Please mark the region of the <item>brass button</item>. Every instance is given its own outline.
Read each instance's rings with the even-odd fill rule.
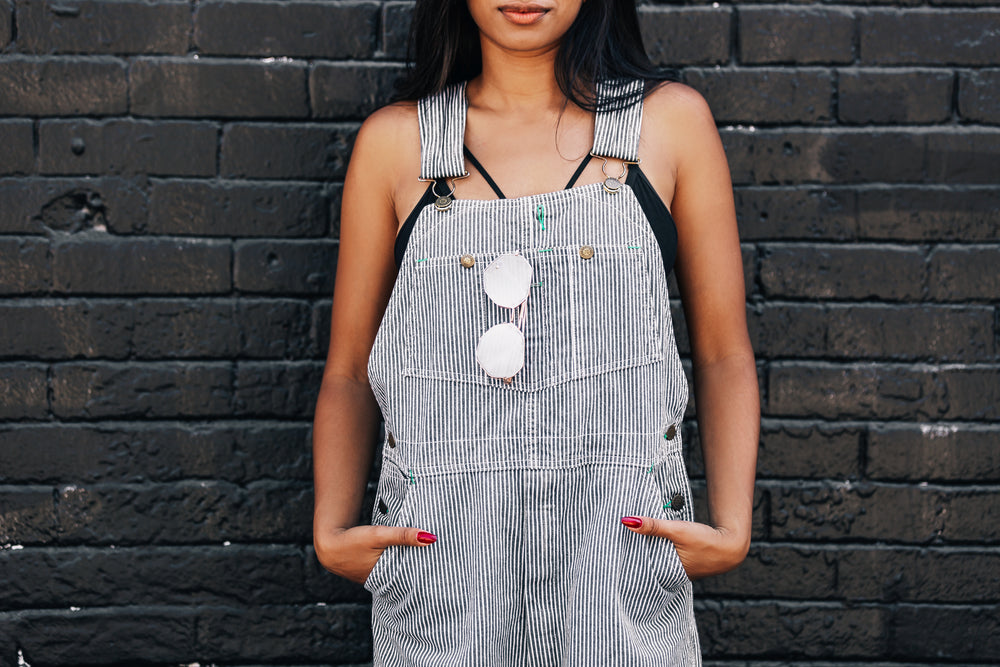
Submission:
[[[473,266],[475,262],[474,256],[470,254],[465,254],[460,257],[460,262],[463,267],[468,268]]]
[[[393,435],[390,431],[387,435],[387,442],[389,446],[389,447],[394,448],[396,445],[396,443]]]
[[[587,259],[593,257],[594,253],[593,247],[589,245],[582,245],[579,251],[580,258]]]
[[[671,499],[669,504],[669,508],[675,510],[681,510],[684,506],[685,502],[684,497],[681,493],[676,493]]]
[[[671,424],[665,433],[665,437],[670,440],[674,439],[676,435],[676,424]]]
[[[378,503],[378,508],[382,514],[388,513],[387,512],[388,508],[386,504],[382,498],[379,498]]]

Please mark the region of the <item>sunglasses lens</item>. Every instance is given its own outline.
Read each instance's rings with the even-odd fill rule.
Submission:
[[[511,377],[523,367],[524,361],[525,343],[524,336],[520,329],[512,323],[506,322],[492,326],[482,334],[476,348],[476,360],[490,377],[502,378]]]
[[[528,261],[519,255],[509,253],[498,256],[483,270],[483,280],[485,292],[494,302],[503,307],[510,308],[515,308],[528,297],[532,274],[532,268]]]

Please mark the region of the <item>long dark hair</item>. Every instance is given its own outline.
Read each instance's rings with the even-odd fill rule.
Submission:
[[[645,95],[662,82],[681,80],[676,68],[657,68],[650,61],[643,47],[635,0],[585,0],[578,15],[565,34],[556,58],[556,79],[561,90],[568,100],[589,111],[616,109],[634,102],[636,95],[627,93],[597,98],[594,88],[598,82],[640,78],[645,81],[644,89],[637,94]],[[479,31],[468,10],[466,0],[417,0],[412,17],[407,48],[407,70],[397,81],[394,101],[418,99],[439,91],[449,84],[473,78],[483,71]]]

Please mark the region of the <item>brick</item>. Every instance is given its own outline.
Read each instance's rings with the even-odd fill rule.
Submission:
[[[942,245],[933,250],[929,257],[929,296],[934,301],[955,301],[982,300],[994,304],[1000,291],[1000,271],[996,271],[1000,263],[1000,245],[972,247]]]
[[[789,187],[743,187],[734,188],[734,193],[740,236],[743,241],[762,240],[852,240],[858,237],[858,194],[852,189],[831,188]]]
[[[29,174],[35,172],[35,151],[33,141],[33,122],[29,120],[6,120],[0,119],[0,143],[4,148],[4,159],[0,161],[0,175],[12,175]],[[6,219],[7,215],[4,209],[0,209],[0,220]]]
[[[855,358],[906,360],[962,361],[967,362],[998,360],[992,329],[994,314],[992,307],[937,307],[929,304],[923,305],[886,306],[864,304],[855,306],[831,306],[827,308],[825,348],[828,356],[848,359]],[[780,335],[776,334],[771,340],[780,340]]]
[[[735,569],[725,573],[701,579],[694,582],[695,599],[705,596],[747,599],[752,598],[819,599],[831,598],[837,586],[838,564],[839,553],[835,550],[805,546],[791,546],[763,544],[752,545],[744,562]]]
[[[838,72],[838,118],[841,123],[858,124],[882,123],[889,124],[943,123],[950,119],[953,77],[952,73],[935,70],[921,70],[885,71],[874,69],[843,69]]]
[[[190,12],[187,1],[179,0],[159,0],[152,2],[127,1],[110,3],[94,0],[77,0],[68,5],[30,0],[17,0],[18,48],[21,52],[38,53],[104,53],[108,54],[167,53],[183,54],[187,51],[190,26]]]
[[[995,592],[1000,586],[1000,554],[992,550],[978,550],[960,547],[936,548],[906,548],[862,547],[856,545],[837,553],[837,594],[851,601],[990,603],[995,599]]]
[[[45,174],[93,174],[98,175],[143,173],[153,175],[196,176],[211,176],[215,174],[216,148],[218,131],[213,123],[197,121],[146,121],[126,119],[102,120],[44,120],[39,123],[39,170]]]
[[[900,658],[917,659],[932,655],[939,659],[993,661],[1000,652],[1000,612],[995,604],[978,607],[955,607],[920,605],[899,605],[894,611],[889,633],[889,656]]]
[[[950,241],[974,242],[979,241],[993,241],[1000,236],[1000,189],[992,186],[948,187],[906,186],[894,185],[890,187],[865,188],[858,192],[858,227],[862,237],[875,240]]]
[[[315,409],[315,403],[321,384],[323,369],[321,362],[308,361],[304,362],[240,362],[236,371],[236,414],[256,418],[267,417],[290,418],[311,418]]]
[[[981,365],[967,367],[880,363],[858,364],[836,364],[817,362],[771,362],[768,378],[766,414],[776,416],[794,416],[814,418],[844,419],[848,418],[929,420],[948,419],[992,420],[1000,416],[1000,383],[995,382],[1000,371],[997,366]]]
[[[13,16],[13,5],[11,0],[0,0],[0,49],[5,49],[12,38]]]
[[[336,239],[340,239],[340,214],[342,205],[343,183],[328,183],[326,191],[329,202],[330,218],[330,231],[329,236]]]
[[[746,64],[788,63],[797,65],[819,63],[848,63],[853,60],[852,43],[854,28],[854,17],[852,11],[839,9],[739,7],[739,63]]]
[[[256,63],[225,59],[140,58],[132,62],[129,75],[130,87],[130,111],[136,116],[170,117],[275,118],[302,118],[310,115],[306,95],[306,66],[298,63]]]
[[[123,359],[129,355],[133,320],[131,308],[126,304],[114,302],[39,300],[38,301],[0,302],[0,357],[42,359],[104,358]]]
[[[0,238],[0,257],[4,258],[0,265],[0,294],[37,294],[46,292],[51,289],[52,279],[52,269],[49,257],[49,245],[47,241],[39,239],[9,237],[11,238]]]
[[[312,322],[312,336],[316,344],[315,354],[319,358],[326,358],[328,353],[331,333],[332,305],[332,301],[327,301],[323,301],[315,304]]]
[[[0,179],[0,232],[38,234],[53,231],[74,233],[88,229],[121,229],[133,226],[144,227],[147,211],[145,187],[138,179],[125,179],[117,177],[79,178],[66,179],[56,178],[28,178]]]
[[[47,393],[48,383],[46,366],[42,365],[18,363],[0,364],[0,419],[39,419],[47,417],[49,409]]]
[[[310,430],[308,424],[244,421],[236,423],[188,424],[138,422],[134,423],[70,424],[8,424],[0,427],[0,484],[40,484],[114,482],[138,483],[179,481],[188,478],[212,478],[243,484],[262,478],[308,481],[312,479],[312,460]]]
[[[747,322],[753,349],[758,356],[769,357],[823,357],[828,353],[827,332],[829,325],[827,308],[821,305],[803,304],[756,303],[747,307]]]
[[[980,131],[963,128],[957,131],[929,132],[926,137],[927,145],[927,177],[930,181],[938,183],[962,183],[992,185],[997,185],[996,167],[1000,159],[1000,127]]]
[[[761,435],[758,452],[757,474],[759,478],[832,478],[836,479],[857,478],[860,472],[858,462],[862,429],[855,426],[820,424],[783,423],[766,420],[761,424]]]
[[[0,501],[4,510],[0,515],[0,542],[7,544],[24,542],[29,543],[43,540],[59,531],[54,509],[52,489],[43,487],[0,487]]]
[[[337,245],[331,242],[307,241],[290,241],[245,241],[236,243],[234,263],[234,286],[242,292],[253,293],[313,294],[329,295],[332,291],[337,262]]]
[[[406,60],[407,50],[407,45],[413,10],[413,2],[385,2],[381,21],[382,31],[382,54],[388,58],[401,61]]]
[[[969,542],[984,543],[995,542],[1000,535],[1000,509],[995,501],[995,492],[987,489],[926,486],[907,486],[844,482],[801,482],[797,483],[759,482],[769,493],[771,538],[779,540],[824,541],[866,540],[884,542],[925,543]]]
[[[403,68],[397,65],[381,64],[355,65],[344,65],[337,63],[318,63],[311,70],[309,76],[309,96],[312,102],[313,117],[343,120],[362,120],[378,108],[390,102],[394,92],[393,83],[403,72]]]
[[[958,71],[958,87],[957,108],[958,114],[966,121],[996,124],[1000,122],[1000,75],[1000,69],[984,69],[980,70]]]
[[[379,4],[374,2],[339,2],[335,4],[296,1],[271,2],[217,1],[209,0],[200,4],[195,15],[194,39],[200,53],[222,55],[260,55],[329,58],[367,58],[373,55]]]
[[[760,276],[764,294],[771,297],[843,299],[920,300],[925,271],[923,250],[915,248],[886,245],[861,245],[795,244],[776,243],[762,246]]]
[[[127,86],[125,65],[117,59],[97,58],[36,58],[13,57],[0,61],[0,87],[5,91],[0,100],[0,115],[43,116],[108,115],[125,113],[127,106]]]
[[[57,665],[106,663],[110,652],[118,659],[139,663],[166,661],[189,662],[197,658],[191,649],[195,632],[195,613],[187,608],[147,608],[123,610],[119,608],[98,609],[42,610],[23,612],[17,616],[17,639],[18,651],[35,664],[52,664]]]
[[[316,355],[316,346],[313,335],[313,308],[308,302],[289,300],[254,300],[242,299],[237,303],[236,318],[239,328],[240,356],[263,359],[304,359]]]
[[[338,663],[345,661],[357,661],[356,667],[364,667],[364,660],[371,660],[371,612],[369,606],[360,604],[338,605],[329,604],[295,607],[260,606],[248,608],[230,607],[209,607],[200,612],[198,622],[198,651],[203,660],[249,663],[285,660],[284,664],[329,663],[331,656],[335,656]]]
[[[198,236],[245,237],[269,236],[314,237],[327,235],[330,203],[321,186],[307,183],[253,184],[231,181],[169,180],[153,182],[150,193],[151,211],[148,224],[143,231],[155,234],[178,234]]]
[[[675,66],[684,65],[707,65],[728,63],[730,45],[729,38],[733,11],[727,7],[653,7],[645,6],[638,9],[642,40],[649,57],[655,65]]]
[[[860,658],[883,655],[886,647],[886,628],[889,618],[888,610],[871,607],[850,607],[839,604],[805,605],[798,603],[723,601],[695,601],[695,610],[703,654],[706,658],[723,657],[744,658],[749,656],[799,658]]]
[[[806,124],[825,123],[831,120],[832,77],[829,72],[810,70],[783,70],[775,68],[755,68],[751,70],[727,69],[685,68],[684,82],[699,91],[705,98],[717,122],[739,123],[799,123]]]
[[[814,129],[802,130],[785,128],[775,129],[732,130],[723,128],[720,133],[727,156],[734,185],[774,185],[804,183],[868,184],[874,181],[901,182],[922,182],[926,180],[923,168],[926,151],[924,136],[910,131],[856,129]]]
[[[52,393],[53,413],[62,418],[145,418],[195,416],[229,416],[233,395],[230,364],[221,362],[173,363],[80,362],[53,366]]]
[[[78,606],[232,604],[286,603],[304,601],[304,590],[295,583],[303,579],[303,554],[297,547],[277,545],[235,545],[211,546],[107,548],[94,547],[58,548],[43,547],[0,551],[0,575],[9,584],[0,589],[0,603],[6,610]]]
[[[1000,482],[1000,429],[995,425],[951,424],[919,424],[874,424],[869,427],[868,433],[866,477],[882,480]]]
[[[281,178],[328,179],[343,178],[358,127],[357,124],[334,124],[324,125],[283,123],[278,125],[262,124],[233,124],[226,127],[222,139],[220,175],[229,178]],[[269,159],[261,160],[260,155],[267,155]]]
[[[871,10],[859,14],[860,61],[865,64],[974,65],[995,65],[1000,57],[1000,49],[995,38],[1000,29],[1000,10],[953,10],[913,8],[902,12],[895,10]]]
[[[53,282],[55,291],[68,294],[201,294],[224,293],[230,291],[230,246],[226,242],[161,239],[143,239],[121,240],[100,235],[79,235],[53,245]]]
[[[756,292],[757,280],[758,252],[754,246],[746,244],[741,244],[741,258],[743,266],[745,295],[748,297],[752,294]]]
[[[197,358],[235,357],[239,349],[239,328],[234,314],[235,310],[233,302],[218,300],[157,300],[141,300],[135,307],[135,315],[133,347],[135,357],[141,359]]]

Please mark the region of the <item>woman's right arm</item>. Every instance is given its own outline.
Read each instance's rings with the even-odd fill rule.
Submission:
[[[393,190],[399,166],[399,127],[408,120],[406,108],[394,105],[375,112],[364,122],[356,137],[343,188],[339,241],[332,308],[330,343],[314,417],[313,432],[314,503],[313,540],[318,560],[327,570],[360,583],[366,578],[385,546],[392,543],[422,545],[415,540],[418,528],[358,525],[378,434],[379,410],[367,378],[367,360],[396,277],[393,248],[397,226]]]

